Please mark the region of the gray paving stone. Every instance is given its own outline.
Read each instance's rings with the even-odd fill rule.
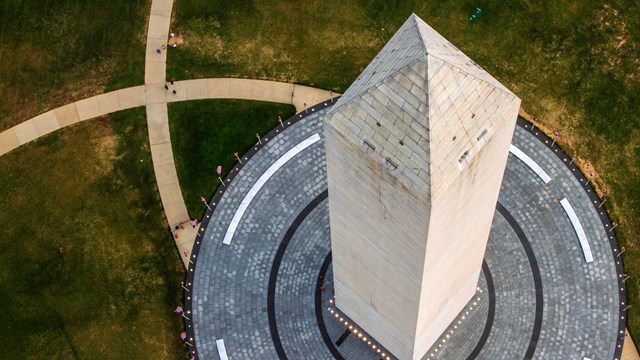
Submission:
[[[321,120],[323,109],[297,123],[269,141],[242,169],[227,189],[216,208],[202,241],[193,286],[193,321],[199,358],[217,359],[216,339],[224,339],[230,359],[274,359],[278,357],[269,326],[267,297],[269,277],[277,250],[286,232],[303,209],[326,188],[324,141],[314,144],[292,159],[275,174],[257,195],[242,219],[230,246],[222,245],[222,238],[238,206],[253,184],[268,167],[293,146],[314,133],[322,134]],[[596,359],[612,359],[616,346],[620,300],[615,263],[608,241],[608,235],[584,186],[550,149],[518,126],[512,142],[537,162],[553,178],[548,187],[523,163],[510,154],[499,201],[522,229],[535,256],[541,277],[543,304],[541,328],[533,357],[537,359],[580,359],[585,356]],[[337,319],[331,303],[333,285],[330,266],[324,279],[322,297],[322,318],[326,327],[321,330],[316,318],[315,293],[320,268],[330,249],[327,199],[306,216],[291,239],[282,258],[275,289],[275,316],[282,348],[289,359],[327,359],[334,358],[321,336],[324,330],[334,343],[345,331],[345,325]],[[496,212],[485,256],[494,284],[495,312],[489,334],[477,357],[481,359],[507,359],[522,358],[527,350],[534,327],[536,302],[533,273],[524,249],[512,227],[500,213]],[[481,274],[478,293],[427,354],[424,359],[465,359],[479,342],[487,322],[489,299],[486,278]],[[565,197],[570,201],[586,232],[594,257],[594,262],[586,264],[574,229],[558,201]],[[358,336],[351,333],[337,349],[346,359],[379,359],[380,355]]]

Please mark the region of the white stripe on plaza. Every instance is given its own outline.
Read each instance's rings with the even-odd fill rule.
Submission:
[[[293,157],[308,147],[320,140],[320,136],[316,133],[301,142],[288,151],[268,168],[256,182],[249,191],[242,201],[235,213],[228,228],[223,241],[223,244],[229,245],[241,220],[243,215],[255,196],[270,178],[274,174]]]
[[[575,212],[567,199],[563,198],[560,202],[562,206],[567,214],[570,220],[579,239],[582,250],[584,254],[585,260],[588,263],[593,261],[593,258],[589,243],[583,228]]]
[[[228,360],[228,358],[225,346],[224,341],[223,339],[218,339],[217,341],[216,339],[216,344],[220,360]]]
[[[542,179],[545,184],[549,183],[551,181],[551,177],[532,159],[518,148],[512,144],[510,146],[510,152],[522,161],[538,175]]]

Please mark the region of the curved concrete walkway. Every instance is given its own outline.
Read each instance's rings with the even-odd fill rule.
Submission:
[[[145,58],[145,85],[123,89],[95,96],[62,106],[37,116],[0,133],[0,157],[18,147],[66,126],[118,111],[146,105],[146,110],[150,147],[156,180],[165,214],[185,266],[188,264],[188,258],[197,232],[190,226],[183,226],[189,219],[179,183],[170,138],[167,103],[179,101],[205,99],[244,99],[266,101],[295,105],[297,111],[302,111],[305,104],[314,104],[329,98],[329,92],[323,90],[293,84],[262,80],[223,78],[201,79],[180,81],[168,85],[166,81],[166,53],[169,49],[162,49],[168,40],[172,8],[172,0],[152,0]]]
[[[123,89],[95,96],[65,105],[37,116],[0,133],[0,157],[18,147],[66,126],[118,111],[146,105],[146,110],[150,147],[156,180],[165,214],[185,266],[188,264],[188,258],[197,232],[190,226],[182,226],[190,221],[181,190],[175,165],[170,137],[167,106],[168,102],[203,99],[248,99],[293,104],[298,112],[303,110],[305,104],[314,104],[329,98],[329,92],[322,90],[293,84],[262,80],[221,78],[189,80],[176,82],[167,89],[166,70],[167,40],[169,36],[173,0],[153,0],[149,18],[145,56],[145,85]]]
[[[192,226],[182,226],[190,220],[181,191],[174,160],[168,122],[167,93],[170,92],[166,86],[166,74],[167,40],[169,36],[173,0],[153,0],[149,18],[145,56],[145,82],[146,114],[150,148],[156,181],[167,220],[182,259],[186,267],[191,245],[196,234]]]
[[[27,120],[13,127],[0,132],[0,157],[21,146],[62,128],[80,122],[119,111],[154,104],[147,101],[147,93],[154,92],[152,84],[132,87],[118,90],[98,95],[71,103],[54,109]],[[313,104],[329,99],[329,91],[294,84],[263,80],[228,78],[209,78],[178,81],[172,87],[178,90],[176,95],[166,94],[167,102],[209,99],[243,99],[291,104],[295,106],[298,112],[304,110],[304,103]],[[161,89],[166,92],[162,84]]]
[[[293,84],[272,81],[248,79],[222,78],[200,79],[179,81],[169,85],[166,81],[166,56],[173,0],[152,0],[145,57],[145,85],[123,89],[95,96],[65,105],[37,116],[0,133],[0,157],[18,147],[66,126],[118,111],[146,105],[146,110],[150,147],[156,180],[165,214],[185,266],[188,264],[188,258],[197,232],[190,226],[183,226],[189,219],[179,183],[170,138],[167,103],[171,102],[204,99],[246,99],[291,104],[295,106],[298,112],[304,110],[305,104],[316,104],[331,97],[328,91]]]
[[[66,126],[114,112],[145,105],[145,86],[137,86],[95,96],[65,105],[36,116],[0,133],[0,157],[18,147]]]
[[[169,225],[173,228],[177,225],[189,220],[180,189],[172,153],[168,123],[167,102],[203,99],[230,99],[235,98],[268,101],[295,105],[297,111],[303,111],[305,104],[315,104],[329,98],[329,92],[300,85],[261,80],[220,78],[189,80],[176,82],[170,90],[176,90],[176,95],[164,88],[166,69],[166,50],[162,50],[160,54],[156,52],[167,40],[170,24],[173,0],[153,0],[150,13],[145,62],[145,85],[123,89],[95,96],[62,106],[39,115],[0,133],[0,157],[18,147],[66,126],[122,110],[146,105],[149,136],[156,179]],[[174,232],[175,239],[186,267],[196,233],[189,225]],[[622,359],[638,359],[637,352],[628,350],[635,350],[629,336],[625,340],[625,352]]]
[[[153,63],[145,75],[145,80],[157,82],[110,92],[74,102],[46,112],[0,133],[0,156],[52,132],[76,123],[123,110],[142,106],[146,106],[147,120],[150,146],[156,180],[169,226],[173,231],[176,243],[186,266],[196,233],[192,226],[182,226],[175,230],[176,226],[189,221],[188,215],[178,180],[170,139],[167,107],[167,103],[172,102],[207,99],[245,99],[290,104],[294,105],[298,112],[304,110],[304,104],[314,104],[330,98],[329,92],[305,86],[265,80],[226,78],[215,78],[178,81],[171,85],[168,92],[164,87],[164,78],[154,73],[161,65],[153,58],[146,63]],[[176,94],[171,93],[175,88]]]

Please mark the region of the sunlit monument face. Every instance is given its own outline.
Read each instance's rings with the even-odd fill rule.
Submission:
[[[331,237],[336,306],[400,359],[420,359],[475,293],[482,262],[520,103],[517,97],[419,18],[413,14],[403,25],[326,116],[325,125]]]

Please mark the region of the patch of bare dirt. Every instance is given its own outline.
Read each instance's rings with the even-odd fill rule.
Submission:
[[[219,33],[220,29],[220,22],[209,18],[196,18],[186,23],[183,29],[176,29],[177,34],[174,38],[177,44],[178,38],[183,42],[181,44],[185,49],[190,51],[200,58],[212,58],[219,61],[225,52],[225,45]]]
[[[567,107],[557,101],[546,99],[539,99],[539,103],[544,109],[544,118],[540,119],[535,115],[531,114],[521,107],[518,114],[521,116],[550,138],[554,139],[554,132],[559,133],[556,142],[573,161],[584,175],[593,174],[592,181],[596,191],[600,192],[609,193],[609,189],[598,173],[603,170],[601,166],[597,166],[588,159],[580,155],[581,147],[581,132],[577,128],[581,115],[575,112],[573,113],[569,112]]]
[[[95,120],[96,124],[93,130],[95,137],[93,137],[91,141],[96,154],[95,173],[98,176],[107,176],[113,172],[114,163],[117,158],[116,151],[118,137],[113,132],[107,117],[103,117]]]
[[[596,14],[596,19],[599,33],[603,34],[607,34],[607,42],[602,46],[594,46],[591,50],[592,54],[603,57],[606,60],[604,70],[636,82],[640,81],[640,56],[640,46],[637,42],[630,41],[631,37],[627,24],[617,9],[610,5],[605,4],[601,10]]]

